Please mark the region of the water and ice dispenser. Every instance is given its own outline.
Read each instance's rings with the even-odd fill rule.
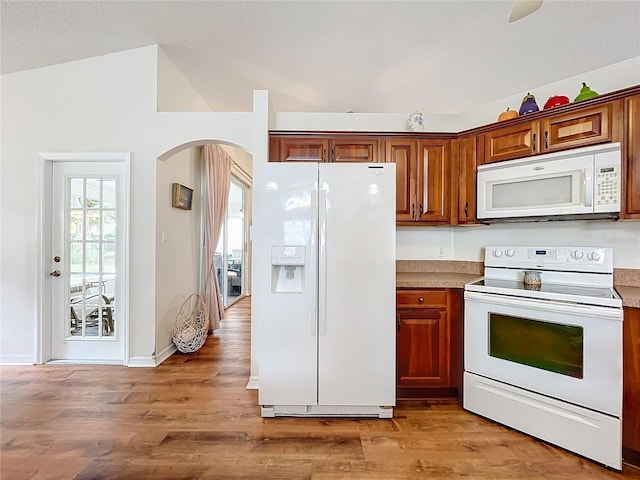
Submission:
[[[272,246],[271,255],[272,272],[271,283],[271,287],[272,293],[303,293],[304,285],[305,246]]]

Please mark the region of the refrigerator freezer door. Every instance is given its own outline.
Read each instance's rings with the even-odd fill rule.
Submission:
[[[318,405],[366,405],[391,406],[395,404],[395,164],[320,164],[319,187],[320,191],[319,234],[319,304]]]
[[[259,376],[259,404],[264,405],[315,405],[317,401],[317,258],[316,232],[317,216],[317,164],[285,164],[273,163],[265,166],[254,199],[260,211],[260,221],[254,225],[253,253],[254,257],[253,287],[254,299],[252,317],[258,324]],[[288,279],[295,282],[296,288],[290,288]],[[304,251],[304,259],[298,258]]]

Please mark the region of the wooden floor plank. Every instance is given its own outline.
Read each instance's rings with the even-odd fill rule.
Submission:
[[[158,480],[207,479],[402,480],[456,478],[510,480],[619,479],[640,480],[640,470],[626,465],[620,473],[463,410],[455,400],[445,399],[400,401],[391,420],[359,418],[261,418],[255,390],[247,390],[250,360],[250,303],[247,298],[229,309],[220,329],[208,337],[205,347],[193,354],[175,354],[155,369],[78,365],[0,366],[0,478],[9,480],[98,479],[104,480],[151,479]]]

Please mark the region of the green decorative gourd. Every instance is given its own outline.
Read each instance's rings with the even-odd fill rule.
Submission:
[[[597,97],[599,94],[596,92],[592,90],[583,82],[582,85],[583,85],[580,92],[576,98],[575,98],[574,102],[578,102],[586,100]]]

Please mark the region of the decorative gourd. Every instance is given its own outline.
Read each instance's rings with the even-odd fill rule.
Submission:
[[[575,98],[574,102],[578,102],[586,100],[597,97],[599,95],[596,91],[591,90],[583,81],[581,90],[577,97]]]
[[[545,104],[543,109],[545,109],[551,108],[571,103],[568,97],[561,95],[557,95],[549,98]]]
[[[523,115],[539,111],[539,108],[535,100],[535,96],[530,93],[528,93],[523,99],[519,112],[519,115]]]
[[[498,117],[498,121],[503,121],[511,119],[516,118],[519,116],[517,111],[514,110],[510,110],[510,108],[507,108],[507,110],[503,112],[500,113]]]

